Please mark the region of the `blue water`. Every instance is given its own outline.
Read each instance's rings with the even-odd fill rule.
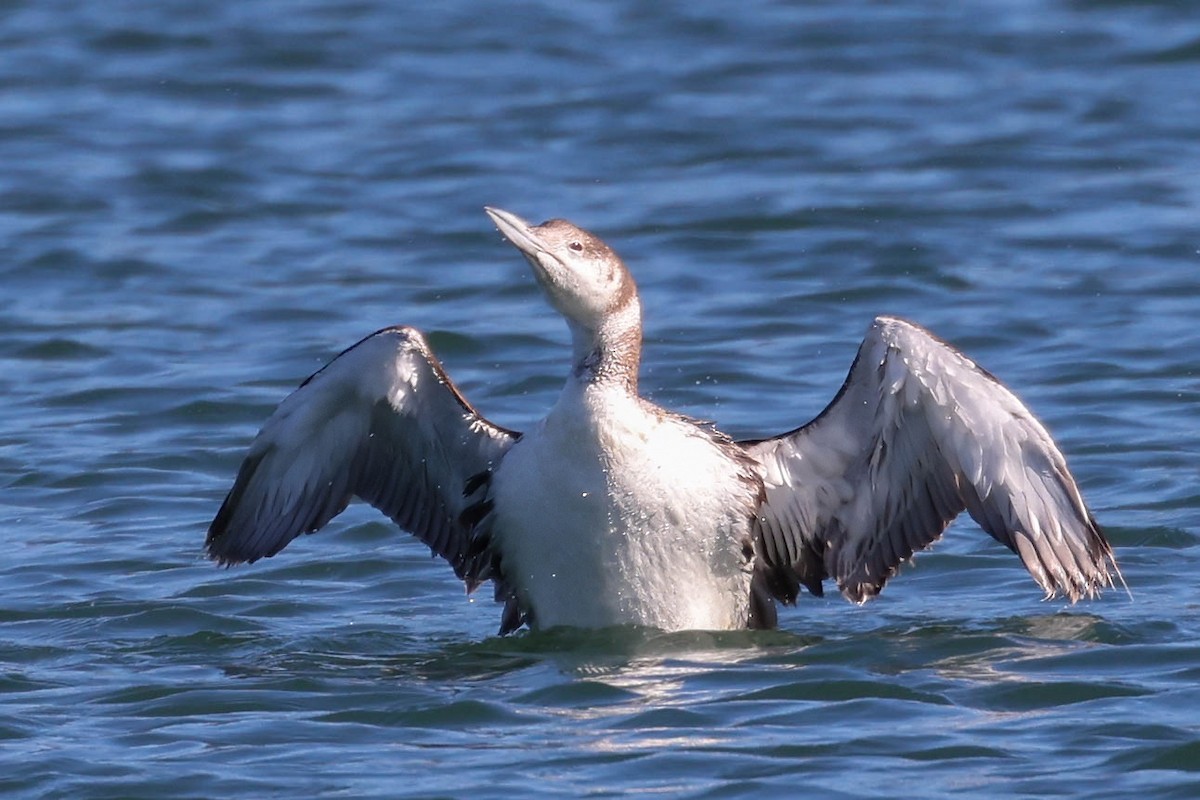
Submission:
[[[0,516],[0,792],[13,797],[423,797],[1086,796],[1200,796],[1200,592],[1200,12],[1188,2],[778,2],[429,4],[250,0],[235,3],[15,1],[0,7]],[[634,269],[647,311],[644,388],[656,400],[746,436],[776,433],[812,418],[833,395],[875,313],[907,315],[960,346],[1021,394],[1058,438],[1096,515],[1109,533],[1131,591],[1076,605],[1047,602],[1013,557],[964,519],[865,608],[805,596],[772,633],[564,632],[495,639],[498,612],[485,595],[470,599],[428,551],[361,505],[268,562],[222,571],[202,558],[203,535],[253,434],[282,396],[339,350],[385,324],[423,328],[465,394],[492,420],[521,430],[551,405],[565,372],[566,330],[480,209],[488,203],[537,219],[564,215],[606,237]]]

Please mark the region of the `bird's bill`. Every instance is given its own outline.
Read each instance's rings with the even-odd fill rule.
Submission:
[[[483,208],[502,235],[521,252],[531,259],[536,259],[538,255],[547,253],[547,248],[534,230],[535,226],[517,215],[501,209],[490,207]]]

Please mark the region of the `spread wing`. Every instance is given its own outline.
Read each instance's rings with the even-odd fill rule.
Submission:
[[[249,562],[274,555],[300,534],[316,532],[357,496],[385,513],[451,563],[459,577],[472,581],[488,576],[481,558],[484,543],[472,541],[473,521],[486,512],[486,500],[471,499],[484,487],[491,470],[519,435],[493,425],[478,414],[456,390],[418,330],[397,326],[377,332],[347,350],[307,380],[280,404],[252,443],[233,486],[209,528],[206,544],[209,556],[223,564]]]
[[[949,522],[965,508],[985,531],[1017,553],[1036,582],[1051,596],[1061,592],[1074,601],[1114,584],[1110,569],[1120,578],[1110,546],[1083,500],[1061,454],[1045,429],[1013,394],[965,356],[917,326],[895,318],[876,318],[837,397],[816,421],[773,439],[742,443],[748,454],[761,464],[767,498],[760,511],[760,550],[771,591],[785,601],[794,601],[800,583],[819,596],[823,579],[833,577],[847,599],[860,603],[876,595],[902,562],[940,537]]]

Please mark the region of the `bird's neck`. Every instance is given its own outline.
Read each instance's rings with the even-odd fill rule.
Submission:
[[[620,310],[608,316],[598,328],[593,330],[574,324],[570,325],[573,339],[573,361],[571,379],[591,384],[620,385],[632,394],[637,394],[642,338],[640,303],[635,298]]]

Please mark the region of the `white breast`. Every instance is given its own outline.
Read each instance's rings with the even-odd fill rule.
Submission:
[[[594,627],[624,624],[653,626],[667,630],[741,628],[747,623],[751,560],[747,547],[755,497],[738,474],[738,465],[703,432],[686,422],[648,412],[636,398],[615,389],[582,386],[566,391],[550,415],[511,449],[494,475],[495,533],[506,576],[540,628],[562,625]]]

